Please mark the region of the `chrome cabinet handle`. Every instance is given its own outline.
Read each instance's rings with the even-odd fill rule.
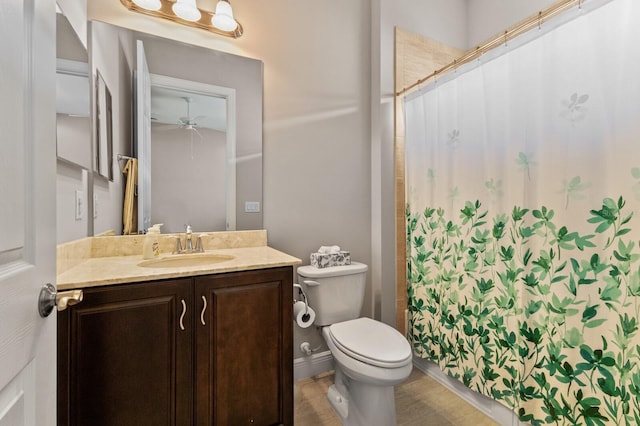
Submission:
[[[183,298],[181,300],[183,310],[179,320],[180,328],[180,329],[184,331],[185,329],[183,321],[186,313],[187,308],[186,303]]]
[[[202,294],[203,306],[200,317],[202,325],[206,325],[204,317],[205,311],[206,313],[207,304],[207,300],[205,296],[203,295]]]

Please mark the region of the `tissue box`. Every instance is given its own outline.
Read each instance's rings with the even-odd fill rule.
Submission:
[[[341,252],[328,254],[315,252],[310,254],[310,261],[311,265],[317,268],[323,268],[336,266],[351,265],[350,251],[339,251]]]

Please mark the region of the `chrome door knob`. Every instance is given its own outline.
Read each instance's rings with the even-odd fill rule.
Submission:
[[[38,300],[38,309],[40,316],[44,318],[50,315],[54,307],[57,307],[58,311],[63,311],[69,306],[75,305],[83,300],[83,290],[75,290],[62,292],[58,292],[52,284],[48,283],[43,286],[40,292]]]

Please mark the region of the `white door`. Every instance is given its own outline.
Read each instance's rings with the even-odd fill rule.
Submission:
[[[37,302],[41,287],[48,282],[55,284],[55,237],[56,233],[55,202],[56,155],[55,148],[55,0],[0,0],[0,82],[0,426],[53,426],[56,422],[56,312],[45,319],[39,316]]]
[[[146,232],[151,225],[151,83],[149,70],[145,55],[143,41],[137,40],[136,96],[136,126],[137,132],[136,136],[138,164],[138,231],[142,231]]]

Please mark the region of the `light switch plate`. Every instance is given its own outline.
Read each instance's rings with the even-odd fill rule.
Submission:
[[[82,220],[84,216],[84,196],[83,191],[79,190],[75,190],[75,219],[78,220]]]
[[[245,212],[248,213],[256,213],[260,212],[260,202],[258,201],[246,201],[245,204]]]

